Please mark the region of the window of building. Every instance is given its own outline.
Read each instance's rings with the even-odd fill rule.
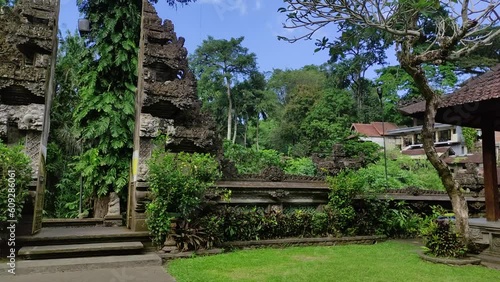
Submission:
[[[443,131],[438,131],[438,140],[439,142],[443,142],[450,141],[451,139],[451,130],[441,130]]]
[[[415,140],[415,144],[422,144],[422,138],[421,134],[415,134],[414,137]]]

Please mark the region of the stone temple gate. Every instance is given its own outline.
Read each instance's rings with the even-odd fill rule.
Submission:
[[[142,13],[137,93],[135,106],[136,114],[134,137],[134,148],[131,180],[129,188],[128,215],[127,225],[134,230],[146,230],[145,221],[145,204],[148,194],[148,185],[146,181],[147,168],[146,161],[151,155],[154,146],[152,140],[159,135],[168,135],[168,141],[166,148],[173,152],[215,152],[217,147],[215,129],[215,123],[200,114],[201,104],[197,97],[196,90],[196,81],[188,66],[187,51],[184,47],[184,38],[178,37],[174,31],[174,26],[170,20],[161,21],[154,8],[148,1],[144,0]]]
[[[168,144],[164,147],[173,152],[214,152],[218,149],[214,121],[200,114],[201,104],[196,95],[196,81],[188,66],[187,51],[184,47],[184,38],[176,36],[172,22],[168,20],[162,21],[158,16],[154,8],[147,0],[143,0],[142,9],[137,91],[135,105],[136,116],[135,121],[133,158],[130,173],[129,197],[127,211],[127,226],[134,230],[146,230],[145,221],[145,206],[149,192],[146,180],[147,171],[146,162],[154,147],[152,140],[159,135],[168,135]],[[49,116],[51,103],[54,92],[59,6],[60,0],[19,0],[15,6],[2,8],[0,13],[0,138],[7,144],[24,144],[26,154],[30,157],[33,165],[33,181],[30,190],[32,201],[28,201],[22,220],[32,225],[31,232],[35,233],[41,228],[43,209],[43,197],[45,189],[45,164],[49,126]]]
[[[45,186],[45,168],[46,150],[49,128],[49,112],[54,90],[54,81],[55,59],[57,52],[57,40],[59,5],[59,0],[19,0],[17,5],[12,8],[0,8],[0,138],[8,144],[24,144],[26,154],[31,158],[33,172],[33,181],[30,188],[30,193],[35,200],[27,203],[27,210],[33,209],[32,232],[37,232],[41,227],[43,204],[43,193]]]

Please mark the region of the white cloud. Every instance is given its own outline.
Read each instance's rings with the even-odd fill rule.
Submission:
[[[208,4],[213,5],[221,20],[223,20],[225,13],[232,12],[238,12],[242,15],[246,14],[248,10],[248,3],[252,1],[256,1],[255,6],[256,9],[260,9],[261,5],[261,0],[199,0],[199,3],[204,4]]]
[[[260,9],[262,5],[261,0],[256,0],[255,7],[256,10],[260,10]]]

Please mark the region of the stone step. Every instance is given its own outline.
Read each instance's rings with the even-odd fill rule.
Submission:
[[[56,245],[88,243],[122,242],[135,242],[139,241],[146,244],[151,242],[148,231],[140,232],[135,232],[124,227],[87,226],[89,227],[58,227],[44,228],[38,233],[34,235],[20,236],[16,236],[16,244],[23,246],[33,246]]]
[[[482,253],[478,255],[475,255],[483,261],[481,262],[495,263],[500,265],[500,256],[496,256],[488,253]]]
[[[86,218],[82,219],[43,219],[42,223],[42,227],[44,228],[57,227],[72,227],[93,226],[103,226],[104,224],[104,219],[102,218]]]
[[[145,248],[141,242],[116,242],[114,243],[99,243],[79,244],[57,245],[35,246],[23,246],[18,252],[18,256],[22,258],[29,259],[52,258],[58,258],[84,256],[96,255],[100,256],[114,254],[136,254]]]
[[[72,258],[51,259],[39,260],[20,260],[16,262],[15,268],[16,276],[20,275],[40,273],[49,273],[62,272],[77,271],[101,269],[125,269],[135,267],[158,266],[162,265],[162,260],[157,254],[149,254],[118,256],[106,256],[94,257]],[[5,262],[0,265],[0,277],[8,275],[13,275],[6,271],[10,268]],[[4,278],[0,278],[0,281],[4,281]]]

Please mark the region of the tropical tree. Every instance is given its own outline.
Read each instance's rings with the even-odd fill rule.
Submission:
[[[259,130],[260,120],[265,120],[276,113],[278,105],[277,97],[274,92],[267,89],[267,82],[264,74],[256,71],[255,71],[250,74],[248,79],[236,85],[234,89],[235,95],[235,117],[241,122],[244,127],[243,140],[243,146],[247,146],[248,140],[248,130],[251,125],[255,126],[255,139],[257,150],[259,149]],[[236,136],[236,129],[237,123],[235,123],[233,142],[234,143]]]
[[[250,53],[248,49],[241,45],[245,37],[233,38],[229,40],[223,39],[216,39],[209,36],[195,51],[190,57],[191,66],[200,81],[201,89],[212,91],[220,94],[220,89],[224,86],[226,99],[227,130],[226,139],[231,140],[233,118],[235,118],[234,107],[235,102],[232,91],[236,83],[243,80],[256,70],[256,54]],[[215,102],[215,98],[221,98],[221,96],[208,93],[199,93],[201,94],[212,95],[212,102]]]
[[[500,30],[496,28],[500,20],[498,13],[499,2],[495,0],[436,0],[430,1],[406,0],[394,1],[360,0],[332,1],[324,0],[283,0],[288,5],[278,10],[288,15],[286,28],[303,28],[307,30],[303,36],[292,38],[280,38],[293,42],[305,38],[310,38],[314,33],[330,23],[340,24],[347,22],[353,25],[378,29],[394,42],[400,67],[411,76],[420,94],[426,101],[425,115],[422,135],[425,152],[429,160],[439,173],[442,182],[450,198],[456,218],[457,231],[467,240],[469,235],[468,216],[468,209],[463,190],[453,176],[445,162],[439,158],[433,143],[435,117],[441,93],[433,88],[425,69],[427,65],[439,66],[468,56],[481,47],[492,43],[500,34]],[[423,24],[432,27],[424,29]]]
[[[99,1],[83,0],[77,0],[78,10],[89,20],[91,31],[85,42],[90,54],[77,65],[79,73],[78,88],[79,100],[73,112],[73,118],[78,136],[82,141],[83,152],[78,158],[75,169],[81,173],[85,189],[90,190],[95,198],[94,217],[103,217],[106,210],[106,201],[104,197],[113,191],[121,193],[128,184],[129,166],[131,156],[134,121],[134,99],[137,81],[138,51],[140,32],[140,21],[143,0],[103,0]],[[169,5],[191,2],[191,0],[166,0]]]

